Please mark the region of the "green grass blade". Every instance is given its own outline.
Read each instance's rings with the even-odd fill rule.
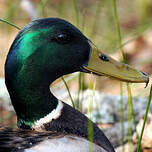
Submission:
[[[90,141],[89,146],[89,152],[93,152],[93,122],[90,120],[88,120],[88,140]]]
[[[20,30],[21,28],[10,22],[6,20],[2,19],[0,19],[0,23],[1,22],[5,23],[11,26],[16,28],[16,29]]]
[[[111,51],[113,52],[122,48],[131,42],[135,40],[143,35],[150,30],[151,30],[152,26],[152,24],[150,23],[146,24],[145,23],[144,27],[140,33],[136,34],[136,35],[125,42],[121,44],[122,45],[117,48]]]
[[[81,28],[82,33],[85,33],[84,29],[85,30],[86,17],[86,9],[83,9],[82,13],[82,17],[81,21],[82,19]]]
[[[6,10],[5,15],[4,19],[5,18],[7,20],[12,21],[15,17],[15,11],[16,11],[18,7],[17,6],[17,2],[14,1],[12,4],[12,0],[7,0],[6,3],[8,7]],[[2,1],[1,3],[3,3]],[[2,9],[2,8],[1,7],[1,9]]]
[[[135,131],[137,135],[137,139],[139,136],[137,130],[137,123],[135,117],[135,112],[132,101],[131,102],[131,111],[133,118],[133,122],[135,127]]]
[[[77,101],[76,104],[76,108],[80,110],[78,111],[82,111],[82,100],[80,98],[80,94],[82,93],[84,84],[84,73],[80,72],[79,71],[78,82],[79,86],[78,91]],[[80,100],[81,100],[81,101],[80,102]]]
[[[148,0],[144,0],[140,1],[140,7],[141,15],[140,13],[141,19],[142,24],[143,22],[147,22],[145,21],[147,20],[149,15],[149,11],[148,10],[150,5],[150,1]]]
[[[117,13],[117,9],[116,0],[113,0],[113,4],[114,18],[116,25],[117,32],[118,34],[118,38],[119,46],[121,51],[122,57],[122,61],[125,62],[125,57],[123,48],[121,47],[122,43],[121,34],[120,30],[119,21]],[[124,121],[124,117],[123,112],[124,114],[123,105],[121,104],[125,103],[123,101],[123,92],[121,92],[121,100],[120,104],[121,110],[120,108],[121,116],[121,128],[122,126],[121,130],[122,134],[121,136],[121,140],[123,148],[123,152],[124,152],[124,123],[123,125]],[[123,86],[122,82],[120,82],[120,90],[123,91],[122,85]]]
[[[124,103],[123,98],[123,83],[120,83],[120,98],[121,96],[120,103],[120,116],[121,130],[121,140],[122,148],[122,152],[124,152],[124,108],[123,107]]]
[[[73,5],[75,13],[75,18],[76,26],[79,27],[79,13],[77,4],[77,0],[73,0]]]
[[[113,5],[114,13],[114,17],[116,25],[116,27],[118,35],[118,40],[121,52],[122,58],[122,62],[126,63],[125,62],[125,56],[123,48],[121,47],[122,43],[121,32],[120,31],[119,20],[117,10],[116,0],[113,0]]]
[[[129,151],[131,151],[132,146],[131,145],[131,137],[132,133],[131,124],[131,115],[133,110],[132,99],[131,89],[128,83],[125,85],[127,85],[128,99],[128,116],[127,114],[128,122],[128,141],[130,145],[129,147]],[[122,57],[122,62],[125,63],[125,56],[124,51],[122,45],[121,30],[120,32],[119,20],[117,10],[116,0],[113,0],[113,6],[114,14],[114,18],[116,25],[117,32],[118,34],[118,40],[121,53]],[[120,86],[120,90],[122,90],[122,83]],[[122,142],[124,141],[123,136],[122,134]],[[122,128],[123,126],[121,123]],[[121,112],[122,114],[124,113],[122,112]],[[124,145],[123,148],[124,150]],[[121,102],[120,104],[122,104]],[[123,117],[122,115],[121,117]],[[124,122],[120,122],[122,123]],[[122,129],[123,131],[123,128]]]
[[[58,15],[60,18],[64,17],[63,12],[64,14],[64,9],[63,8],[64,4],[64,0],[60,0],[59,2],[58,9]]]
[[[89,152],[93,152],[93,122],[90,120],[88,120],[88,140],[90,141],[89,146]],[[91,119],[91,115],[93,104],[93,99],[95,92],[95,88],[96,84],[95,82],[92,86],[92,83],[90,83],[90,87],[92,90],[92,91],[89,104],[88,109],[87,116],[88,114],[89,119]]]
[[[141,152],[140,151],[141,142],[144,130],[147,118],[150,107],[151,102],[152,98],[152,86],[151,84],[150,92],[147,105],[146,112],[145,113],[144,120],[141,132],[139,140],[137,146],[137,152]]]
[[[44,8],[46,5],[48,1],[49,0],[40,0],[40,2],[38,6],[38,10],[37,8],[38,12],[38,16],[43,16]]]
[[[75,108],[75,106],[74,101],[72,97],[68,86],[65,80],[64,79],[63,75],[61,78],[63,82],[64,83],[69,95],[70,99],[72,103],[73,108]]]
[[[131,125],[132,121],[131,123],[132,113],[132,98],[131,89],[128,83],[127,84],[127,88],[128,96],[127,109],[127,113],[128,127],[128,138],[129,150],[128,148],[129,152],[132,152],[132,126],[131,128],[132,124]]]
[[[90,36],[89,36],[91,39],[95,37],[94,36],[96,32],[97,26],[98,24],[97,23],[99,19],[101,11],[101,7],[103,3],[103,1],[102,0],[98,0],[97,6],[96,7],[96,11],[95,18],[93,24],[93,26],[90,32]]]

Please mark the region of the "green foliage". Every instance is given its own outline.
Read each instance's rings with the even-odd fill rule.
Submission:
[[[151,86],[148,100],[146,111],[145,113],[144,120],[142,128],[140,137],[138,143],[137,148],[137,152],[141,152],[140,151],[141,142],[144,130],[147,118],[150,107],[151,102],[152,98],[152,86]]]

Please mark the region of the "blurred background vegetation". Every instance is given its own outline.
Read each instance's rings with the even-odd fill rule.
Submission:
[[[114,17],[114,13],[113,0],[12,0],[0,0],[0,18],[8,21],[20,27],[22,27],[33,19],[45,17],[58,17],[66,20],[70,22],[80,29],[98,48],[109,54],[118,60],[122,60],[121,54],[119,48],[120,48],[115,20]],[[119,20],[119,24],[121,32],[122,42],[127,63],[151,75],[152,71],[152,4],[152,0],[117,0],[117,8]],[[104,93],[120,95],[120,82],[108,78],[95,76],[95,78],[86,74],[78,73],[75,75],[69,75],[65,77],[71,92],[74,91],[78,92],[78,99],[80,92],[88,88],[93,88],[96,80],[96,89]],[[4,77],[4,65],[7,54],[10,46],[14,39],[16,34],[18,33],[18,29],[10,26],[3,22],[0,22],[0,77]],[[144,88],[145,84],[132,84],[132,96],[143,97],[147,97],[149,94],[149,85],[145,90]],[[123,94],[127,93],[126,85],[122,84]],[[62,83],[59,87],[65,87],[61,80],[57,80],[55,84]],[[9,114],[6,111],[1,111],[1,115]],[[7,121],[1,121],[5,124],[9,124],[10,121],[8,118],[9,122],[5,123]],[[12,121],[14,122],[15,117]]]

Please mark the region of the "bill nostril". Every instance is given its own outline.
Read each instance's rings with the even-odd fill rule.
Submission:
[[[99,58],[104,61],[108,62],[109,60],[109,58],[103,54],[99,54]]]

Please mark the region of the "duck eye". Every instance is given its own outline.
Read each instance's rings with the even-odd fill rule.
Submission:
[[[70,39],[70,35],[66,33],[61,33],[57,35],[56,38],[57,42],[62,43],[67,43]]]
[[[109,60],[109,58],[103,54],[99,54],[99,58],[104,61],[108,62]]]

